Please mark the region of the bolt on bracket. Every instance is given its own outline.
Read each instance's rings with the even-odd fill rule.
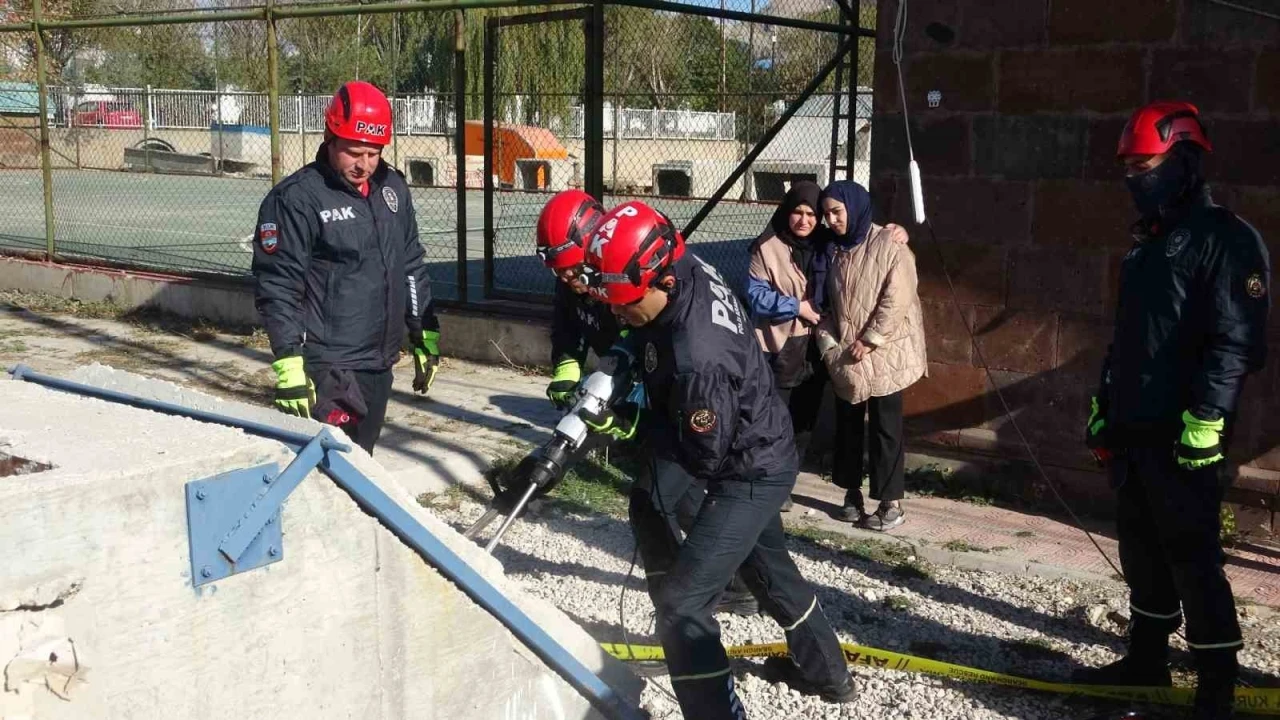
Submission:
[[[317,434],[295,457],[282,472],[275,463],[232,471],[187,483],[185,487],[192,583],[195,588],[241,573],[283,560],[282,525],[279,514],[286,498],[332,449],[347,451],[349,446],[336,440],[327,429]]]

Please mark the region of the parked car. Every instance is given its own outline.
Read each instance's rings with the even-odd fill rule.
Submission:
[[[76,107],[74,117],[74,124],[79,127],[130,128],[142,128],[142,114],[128,103],[116,101],[86,101],[79,103]]]

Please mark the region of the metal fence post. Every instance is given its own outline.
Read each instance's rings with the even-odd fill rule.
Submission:
[[[494,124],[496,120],[495,98],[496,88],[496,68],[500,17],[488,17],[486,21],[483,72],[484,91],[483,106],[483,128],[484,240],[483,286],[485,299],[490,297],[494,288],[494,258],[495,254],[494,197],[496,190],[493,174],[495,170],[495,139]]]
[[[43,32],[41,27],[42,13],[42,0],[33,0],[32,9],[33,24],[36,35],[36,58],[40,145],[46,248],[46,260],[53,261],[55,256],[54,221],[48,109],[46,65]]]
[[[307,165],[309,161],[306,144],[306,130],[304,114],[304,105],[301,90],[297,90],[295,101],[301,157],[300,167]]]
[[[465,143],[466,89],[467,76],[465,63],[466,41],[465,14],[461,9],[454,12],[455,24],[454,73],[454,133],[456,201],[457,259],[457,300],[465,304],[468,297],[468,237],[466,195],[467,188]]]
[[[150,156],[150,132],[153,121],[152,90],[151,84],[144,85],[143,104],[143,138],[144,160],[144,171],[151,171]]]
[[[224,128],[224,121],[222,113],[222,92],[219,84],[215,82],[215,114],[217,125],[217,151],[213,161],[216,163],[216,172],[220,177],[223,172],[225,151]]]
[[[584,191],[603,202],[603,112],[604,86],[603,70],[605,21],[603,0],[593,0],[585,27],[587,46],[584,109]]]
[[[268,109],[271,157],[272,186],[278,184],[281,178],[281,168],[279,102],[278,49],[274,0],[267,0],[265,13],[267,30],[268,84]]]
[[[618,194],[618,151],[619,139],[622,132],[621,125],[621,115],[620,105],[622,101],[620,96],[615,95],[613,110],[613,131],[612,154],[612,190],[614,194]]]

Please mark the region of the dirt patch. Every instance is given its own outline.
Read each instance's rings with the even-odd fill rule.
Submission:
[[[52,465],[0,452],[0,477],[35,474],[52,469]]]

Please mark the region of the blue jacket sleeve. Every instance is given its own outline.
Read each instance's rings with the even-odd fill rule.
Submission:
[[[799,312],[799,301],[795,298],[780,292],[765,281],[753,276],[748,276],[747,287],[747,295],[750,313],[754,319],[775,322],[790,320],[798,316]]]

